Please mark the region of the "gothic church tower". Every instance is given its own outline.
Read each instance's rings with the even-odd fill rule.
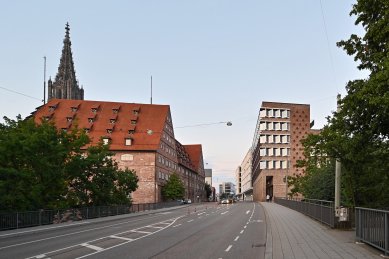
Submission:
[[[57,74],[53,83],[49,78],[48,85],[48,100],[53,98],[62,99],[71,99],[84,100],[84,89],[79,87],[78,82],[76,78],[71,48],[71,43],[69,33],[70,28],[67,22],[65,29],[66,31],[65,38],[63,42],[64,44],[60,61]]]

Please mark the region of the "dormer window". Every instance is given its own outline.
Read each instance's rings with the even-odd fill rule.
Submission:
[[[97,113],[98,108],[93,108],[91,109],[92,113]]]
[[[70,117],[65,118],[67,119],[67,122],[72,122],[72,119],[74,118]]]
[[[67,132],[67,128],[63,128],[61,129],[63,132]]]
[[[134,125],[136,125],[137,121],[135,120],[131,120],[131,124]]]
[[[77,110],[77,107],[71,107],[71,111],[73,112],[77,112],[78,108]]]
[[[51,105],[53,106],[49,106],[49,111],[51,112],[55,110],[56,109],[56,105]]]
[[[116,114],[119,112],[119,109],[115,108],[116,109],[112,109],[113,113]]]
[[[106,137],[104,138],[102,138],[103,143],[104,145],[108,145],[109,143],[109,141],[110,139]]]
[[[139,110],[133,110],[133,114],[136,115],[140,114],[139,113]]]
[[[88,122],[91,123],[95,122],[94,121],[94,118],[88,118]]]
[[[43,116],[43,120],[48,121],[50,118],[50,116]]]
[[[89,133],[90,132],[90,128],[86,128],[84,129],[85,133]]]
[[[113,130],[112,129],[108,129],[106,130],[108,134],[111,134]]]
[[[127,146],[131,146],[132,144],[132,138],[125,138],[125,145]]]
[[[135,132],[135,130],[128,130],[128,134],[134,134]]]
[[[117,119],[110,119],[110,122],[111,124],[115,124],[116,120]]]

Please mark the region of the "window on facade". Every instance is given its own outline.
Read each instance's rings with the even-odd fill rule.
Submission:
[[[267,136],[265,135],[261,135],[260,138],[260,143],[262,144],[267,143]]]
[[[131,123],[132,125],[136,125],[137,120],[136,122],[136,120],[131,120]]]
[[[260,156],[266,156],[266,148],[261,148],[260,151]]]
[[[77,107],[71,107],[71,111],[73,112],[77,112],[78,108],[77,110]]]
[[[272,109],[268,109],[266,110],[267,116],[268,117],[273,117],[273,110]]]
[[[128,130],[128,134],[134,134],[135,132],[135,130]]]
[[[67,122],[72,122],[72,119],[74,118],[70,117],[65,118],[67,119]]]
[[[280,150],[281,149],[277,148],[275,150],[275,156],[280,156]]]
[[[125,138],[125,145],[127,146],[131,146],[132,144],[132,139],[130,138]]]
[[[269,169],[273,169],[274,168],[273,165],[273,161],[267,161],[267,168]]]
[[[92,113],[96,113],[98,109],[96,108],[91,108]]]
[[[273,148],[267,148],[267,152],[268,156],[273,156],[274,155],[273,150]]]
[[[260,116],[261,118],[266,117],[267,113],[266,115],[266,109],[262,109],[264,108],[260,109]]]
[[[279,109],[275,109],[277,110],[274,110],[274,117],[281,117],[281,114]]]
[[[266,161],[260,161],[260,169],[266,169]]]
[[[103,138],[102,140],[104,145],[110,144],[109,143],[109,138]]]
[[[112,109],[113,113],[116,114],[119,112],[119,109]]]
[[[94,121],[94,118],[88,118],[88,122],[91,123],[95,122]]]
[[[273,130],[273,123],[271,122],[267,122],[266,128],[268,129],[266,130]]]
[[[266,135],[267,141],[266,143],[274,143],[274,138],[273,137],[275,136],[271,135]]]
[[[274,130],[281,130],[281,126],[279,122],[274,122],[274,126],[273,124],[274,128]]]
[[[260,122],[260,130],[266,130],[266,122]]]
[[[116,120],[114,119],[110,119],[110,123],[113,124],[115,124]]]

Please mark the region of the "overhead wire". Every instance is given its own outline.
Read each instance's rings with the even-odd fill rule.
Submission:
[[[40,99],[26,94],[19,92],[3,87],[0,86],[1,89],[14,93],[27,97],[33,99],[38,100],[42,102],[44,101]]]

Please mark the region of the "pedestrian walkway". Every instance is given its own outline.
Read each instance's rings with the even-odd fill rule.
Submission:
[[[317,258],[381,258],[379,252],[365,244],[357,244],[355,241],[355,231],[349,231],[332,229],[300,213],[278,204],[264,202],[260,204],[265,208],[267,230],[266,259],[275,259],[292,258],[301,259],[306,258],[308,259]]]

